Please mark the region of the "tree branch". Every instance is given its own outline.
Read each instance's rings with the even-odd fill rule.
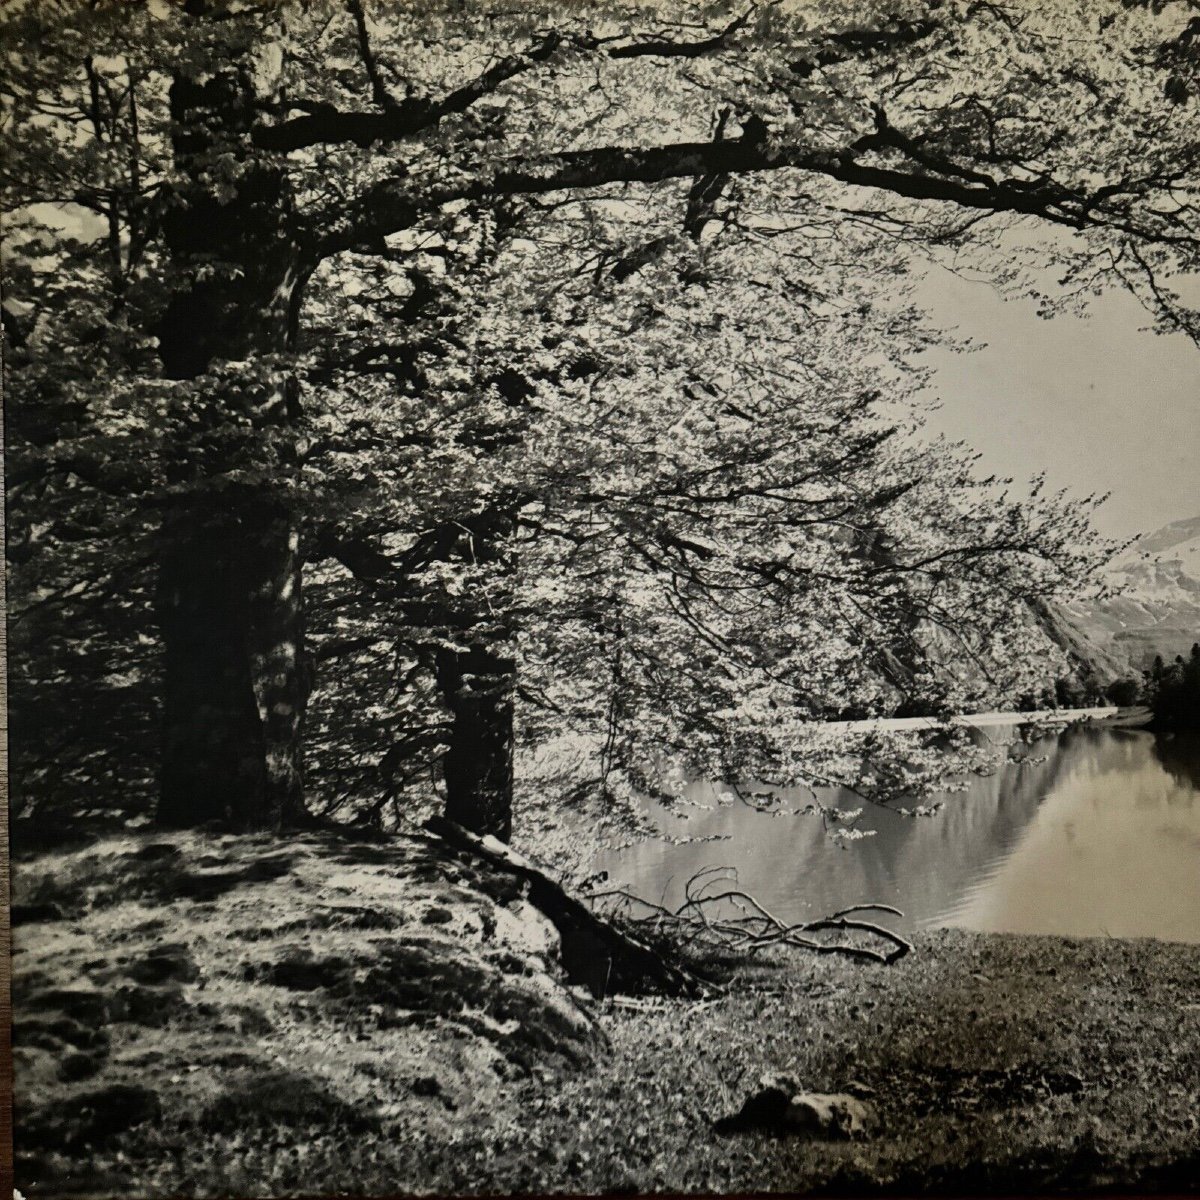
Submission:
[[[387,90],[370,42],[365,13],[361,0],[348,0],[348,6],[354,18],[355,22],[360,55],[370,83],[373,102],[380,108],[386,111],[396,107],[396,101]]]
[[[771,138],[751,137],[711,142],[684,142],[647,147],[614,146],[567,152],[542,158],[510,160],[492,174],[464,186],[417,193],[403,178],[386,181],[368,191],[340,228],[333,229],[316,247],[320,258],[360,246],[412,226],[426,213],[452,201],[589,189],[615,183],[657,183],[672,179],[793,169],[821,175],[850,185],[881,190],[906,199],[939,201],[970,209],[1031,215],[1072,228],[1105,224],[1092,196],[1048,180],[950,178],[924,170],[909,170],[860,161],[859,155],[881,147],[875,133],[838,153],[785,144]],[[1150,241],[1196,241],[1200,239],[1168,237],[1149,229],[1136,231]],[[1126,230],[1129,220],[1116,219],[1107,223]]]
[[[492,92],[504,82],[535,64],[546,61],[563,42],[559,34],[551,32],[535,43],[525,53],[504,57],[471,82],[449,93],[438,102],[413,97],[401,103],[392,102],[381,112],[343,112],[330,105],[315,106],[311,113],[273,126],[257,126],[251,134],[253,143],[261,149],[285,153],[318,145],[348,143],[364,147],[376,143],[402,140],[434,127],[447,116],[465,111],[481,98]]]
[[[654,37],[613,47],[593,37],[565,37],[555,30],[547,33],[522,54],[505,56],[475,79],[436,101],[411,99],[399,104],[387,93],[369,44],[361,0],[349,0],[349,7],[355,18],[361,55],[371,83],[373,100],[384,111],[376,113],[343,112],[330,105],[316,105],[308,115],[252,131],[252,141],[261,149],[286,152],[323,144],[349,143],[361,146],[405,139],[437,125],[447,115],[464,112],[479,99],[495,91],[504,82],[552,56],[564,43],[583,50],[597,51],[616,61],[645,57],[698,58],[725,48],[731,36],[747,23],[753,7],[707,38],[686,42]]]

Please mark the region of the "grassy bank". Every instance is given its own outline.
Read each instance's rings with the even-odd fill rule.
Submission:
[[[749,968],[714,1002],[595,1003],[571,991],[557,975],[554,931],[507,880],[419,838],[380,844],[311,835],[288,844],[190,834],[128,837],[15,864],[18,1185],[24,1193],[109,1195],[567,1191],[946,1190],[1197,1187],[1200,1170],[1200,946],[939,933],[920,936],[915,954],[891,967],[804,956]],[[785,1071],[814,1091],[855,1091],[876,1109],[879,1125],[872,1137],[852,1142],[713,1131],[714,1120],[735,1110],[765,1072]]]

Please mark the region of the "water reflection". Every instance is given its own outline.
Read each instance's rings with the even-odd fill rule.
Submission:
[[[1081,728],[1037,745],[1041,763],[1009,764],[991,777],[974,780],[967,793],[950,797],[937,817],[914,819],[868,810],[860,827],[875,830],[875,836],[842,848],[830,843],[818,818],[766,815],[745,807],[695,809],[685,825],[664,817],[663,828],[672,835],[723,836],[729,840],[679,845],[649,843],[607,855],[600,864],[618,881],[649,898],[678,902],[684,882],[701,867],[717,863],[736,866],[740,881],[783,919],[801,920],[864,901],[890,903],[906,911],[908,924],[1086,936],[1147,936],[1200,942],[1200,736],[1159,737],[1140,731]],[[697,782],[689,797],[701,804],[715,803],[715,788]],[[828,800],[850,808],[854,801],[829,793]]]

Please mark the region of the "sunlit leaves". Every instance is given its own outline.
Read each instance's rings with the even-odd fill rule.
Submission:
[[[234,505],[243,496],[286,495],[312,544],[309,631],[316,657],[313,797],[342,813],[398,788],[388,753],[425,789],[445,718],[430,680],[436,650],[484,639],[515,650],[527,797],[632,816],[636,793],[678,794],[685,771],[803,784],[838,777],[878,796],[930,787],[934,749],[830,742],[814,721],[908,709],[937,714],[1007,701],[1043,680],[1054,664],[1027,603],[1070,593],[1095,566],[1085,506],[977,480],[965,450],[921,441],[922,350],[951,340],[912,309],[906,288],[927,255],[963,256],[1005,290],[1041,293],[1047,314],[1116,284],[1137,293],[1160,328],[1197,333],[1185,275],[1196,266],[1196,140],[1185,117],[1192,67],[1173,6],[928,4],[817,0],[745,10],[712,3],[678,15],[659,5],[365,5],[375,78],[346,5],[234,6],[217,22],[166,4],[18,9],[5,28],[14,51],[4,92],[10,295],[23,343],[13,361],[16,543],[29,551],[20,585],[39,602],[138,549],[165,503],[184,493]],[[288,344],[246,345],[179,383],[160,378],[158,332],[170,299],[198,287],[237,290],[254,255],[172,253],[163,229],[185,225],[201,197],[211,217],[262,178],[279,179],[292,262],[271,302],[296,318]],[[805,152],[808,168],[702,180],[711,208],[689,228],[694,178],[496,195],[506,171],[535,179],[573,151],[722,140]],[[288,154],[262,151],[262,130],[397,110],[412,119],[398,136],[315,136]],[[207,81],[224,73],[254,97],[238,114],[198,105],[185,154],[169,97],[175,76]],[[894,186],[847,188],[835,176],[847,162],[879,170]],[[1030,231],[1041,218],[1069,224],[1080,236],[1049,249]],[[330,551],[331,531],[359,544],[358,573]],[[100,521],[86,488],[113,496],[120,520]],[[129,602],[149,628],[143,580]]]

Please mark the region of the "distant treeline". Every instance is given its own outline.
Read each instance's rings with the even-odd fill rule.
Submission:
[[[1168,664],[1160,654],[1156,656],[1150,669],[1139,678],[1130,677],[1119,679],[1110,684],[1105,691],[1107,698],[1119,706],[1147,704],[1154,712],[1154,727],[1164,729],[1200,729],[1200,641],[1193,644],[1188,658],[1178,655]]]

